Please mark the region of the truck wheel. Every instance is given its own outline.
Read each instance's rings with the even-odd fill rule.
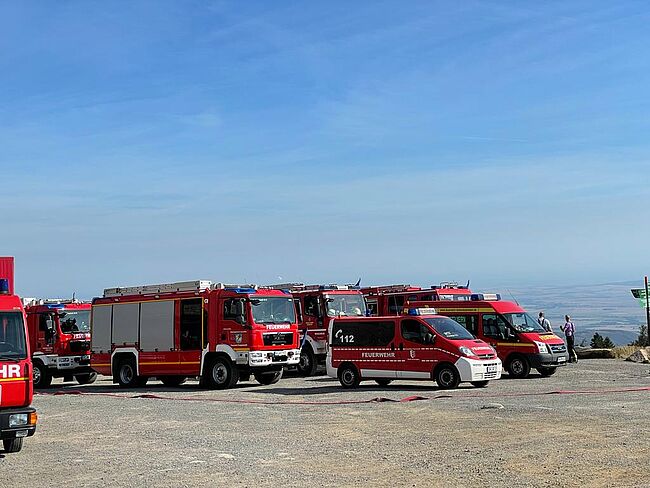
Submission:
[[[359,386],[361,379],[360,375],[357,369],[354,365],[350,364],[345,364],[340,367],[338,371],[338,378],[341,384],[345,388],[355,388]]]
[[[507,368],[510,376],[514,378],[521,379],[527,378],[530,372],[530,365],[524,357],[519,355],[515,355],[509,360]]]
[[[375,382],[380,386],[388,386],[392,381],[392,379],[380,378],[381,379],[376,379]]]
[[[135,362],[131,359],[126,359],[119,363],[117,367],[117,377],[118,383],[121,387],[128,388],[140,386],[145,386],[140,384],[140,379],[137,377],[136,372]]]
[[[206,387],[213,389],[224,389],[233,387],[237,383],[238,377],[236,369],[233,366],[231,361],[223,357],[216,357],[206,366]]]
[[[543,377],[548,377],[553,375],[557,371],[557,367],[541,367],[536,369]]]
[[[80,385],[91,384],[95,382],[97,378],[97,373],[93,372],[90,373],[78,374],[74,376],[75,379]]]
[[[159,379],[165,386],[172,387],[177,387],[181,385],[186,382],[186,377],[182,376],[163,376],[159,377]]]
[[[7,453],[15,453],[19,452],[22,448],[23,444],[23,438],[14,438],[10,439],[4,439],[3,442],[4,451]]]
[[[257,382],[258,382],[262,385],[269,385],[277,383],[281,379],[283,374],[283,370],[282,369],[278,371],[264,372],[255,372],[254,376]]]
[[[301,375],[309,377],[315,375],[317,371],[317,366],[318,366],[316,358],[311,346],[306,345],[302,349],[300,355],[300,359],[299,363],[297,367],[298,371]]]
[[[457,388],[460,382],[460,377],[458,372],[453,365],[446,364],[439,367],[436,373],[435,378],[437,384],[440,389],[453,389]]]
[[[35,361],[33,364],[33,384],[34,388],[46,388],[50,386],[52,381],[52,376],[47,367],[43,363],[39,361]]]
[[[487,386],[489,382],[488,380],[483,380],[485,381],[477,381],[471,382],[472,385],[477,388],[483,388]]]

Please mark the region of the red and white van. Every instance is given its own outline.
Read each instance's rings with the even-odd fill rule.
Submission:
[[[440,388],[449,389],[456,388],[460,382],[469,382],[478,387],[485,387],[490,380],[500,379],[502,367],[494,348],[471,335],[467,330],[451,319],[435,314],[434,308],[412,309],[408,316],[352,317],[335,318],[330,324],[326,365],[328,375],[339,379],[344,388],[354,388],[363,380],[373,380],[383,386],[396,379],[413,380],[431,380],[436,382]]]
[[[402,313],[408,313],[409,307],[434,307],[440,315],[447,316],[459,323],[471,333],[494,347],[511,377],[518,378],[527,378],[532,367],[543,376],[549,376],[555,373],[558,367],[564,366],[567,361],[567,351],[563,340],[552,333],[547,332],[538,322],[516,303],[502,300],[499,294],[472,294],[469,301],[455,301],[407,302]]]

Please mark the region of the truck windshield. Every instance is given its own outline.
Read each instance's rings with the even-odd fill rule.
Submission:
[[[261,297],[251,296],[250,300],[254,322],[259,324],[280,323],[294,323],[296,319],[294,302],[292,298],[278,297]]]
[[[463,327],[452,319],[445,317],[433,317],[424,319],[438,334],[448,339],[455,340],[469,340],[474,339],[474,336]]]
[[[89,321],[90,311],[82,310],[67,310],[59,313],[59,320],[61,332],[67,334],[80,333],[90,332],[90,325]]]
[[[364,316],[366,307],[363,295],[359,294],[336,294],[334,295],[325,295],[327,314],[330,317],[345,316]]]
[[[25,331],[22,312],[0,312],[0,359],[24,359],[27,357],[26,350]]]
[[[546,330],[532,317],[527,313],[505,313],[504,316],[516,331],[526,333],[530,332],[541,333],[546,333]]]

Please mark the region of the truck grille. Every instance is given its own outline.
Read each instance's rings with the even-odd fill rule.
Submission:
[[[280,332],[278,333],[267,333],[263,334],[263,342],[265,346],[288,345],[293,344],[293,332]]]
[[[81,353],[89,350],[90,348],[90,342],[88,341],[83,340],[81,341],[70,341],[69,344],[70,352],[75,353]]]
[[[479,355],[477,356],[481,359],[494,359],[494,355],[492,354],[481,354],[483,355]]]
[[[566,348],[565,344],[552,344],[554,345],[549,345],[550,348],[553,353],[564,353],[566,352]]]

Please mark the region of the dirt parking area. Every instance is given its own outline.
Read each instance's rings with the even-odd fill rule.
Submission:
[[[457,391],[441,391],[428,382],[396,382],[385,388],[366,381],[356,390],[343,390],[338,382],[323,376],[306,379],[286,375],[279,383],[265,387],[249,382],[227,391],[204,391],[193,381],[175,389],[154,381],[140,390],[121,390],[106,378],[87,386],[59,383],[33,400],[40,417],[37,435],[26,440],[22,453],[0,457],[0,487],[69,486],[189,487],[218,486],[465,486],[550,487],[579,486],[602,487],[650,487],[648,423],[650,414],[650,366],[614,360],[584,360],[559,370],[552,378],[533,376],[526,380],[501,379],[482,389],[462,385]],[[394,400],[423,397],[419,400],[358,403],[379,397]]]

